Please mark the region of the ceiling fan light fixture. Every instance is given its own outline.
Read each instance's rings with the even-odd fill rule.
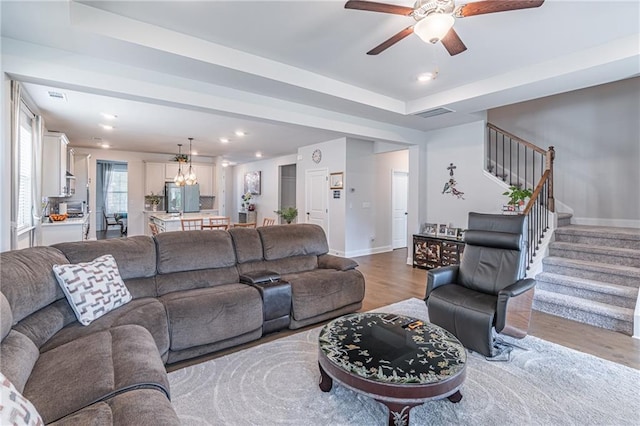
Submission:
[[[425,42],[434,44],[440,41],[449,31],[452,27],[456,19],[451,14],[437,13],[432,13],[416,23],[414,27],[414,32]]]

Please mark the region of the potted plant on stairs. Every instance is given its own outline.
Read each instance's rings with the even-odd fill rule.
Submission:
[[[274,211],[274,212],[284,220],[285,220],[287,224],[289,224],[297,217],[298,213],[298,212],[297,208],[293,207],[287,207],[280,210]]]

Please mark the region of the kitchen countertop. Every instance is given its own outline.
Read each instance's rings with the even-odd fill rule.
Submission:
[[[182,218],[179,213],[150,212],[150,217],[152,217],[166,222],[175,221],[180,221],[181,218],[188,219],[197,219],[201,218],[206,219],[220,217],[224,217],[210,212],[204,212],[184,213]]]
[[[69,225],[81,225],[90,218],[87,214],[86,216],[77,218],[68,218],[63,221],[48,222],[48,217],[45,222],[42,223],[42,226],[48,226]]]

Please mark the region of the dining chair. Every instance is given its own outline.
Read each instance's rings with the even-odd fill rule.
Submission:
[[[247,223],[235,223],[231,226],[233,227],[237,227],[252,228],[256,228],[256,222],[251,222]]]
[[[264,218],[263,221],[263,225],[261,226],[271,226],[275,225],[275,219],[273,218]]]
[[[152,236],[154,236],[158,235],[159,231],[157,225],[153,223],[149,223],[149,226]]]
[[[208,223],[203,223],[202,229],[215,230],[228,230],[230,223],[230,217],[217,217],[215,218],[207,218]]]
[[[124,228],[122,220],[116,217],[116,215],[114,214],[107,215],[105,211],[103,209],[103,214],[105,226],[105,231],[108,231],[109,226],[118,226],[120,229],[122,235],[124,232]]]
[[[181,219],[181,222],[182,230],[199,230],[203,229],[203,220],[204,219],[201,218],[197,219]]]

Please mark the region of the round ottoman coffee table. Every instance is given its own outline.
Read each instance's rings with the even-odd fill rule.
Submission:
[[[334,380],[351,389],[381,402],[389,408],[389,425],[408,425],[410,409],[427,401],[446,398],[455,403],[463,399],[459,389],[466,377],[466,353],[464,347],[452,334],[438,326],[401,315],[381,313],[356,313],[337,318],[324,326],[320,333],[319,344],[320,389],[325,392],[330,391]]]

